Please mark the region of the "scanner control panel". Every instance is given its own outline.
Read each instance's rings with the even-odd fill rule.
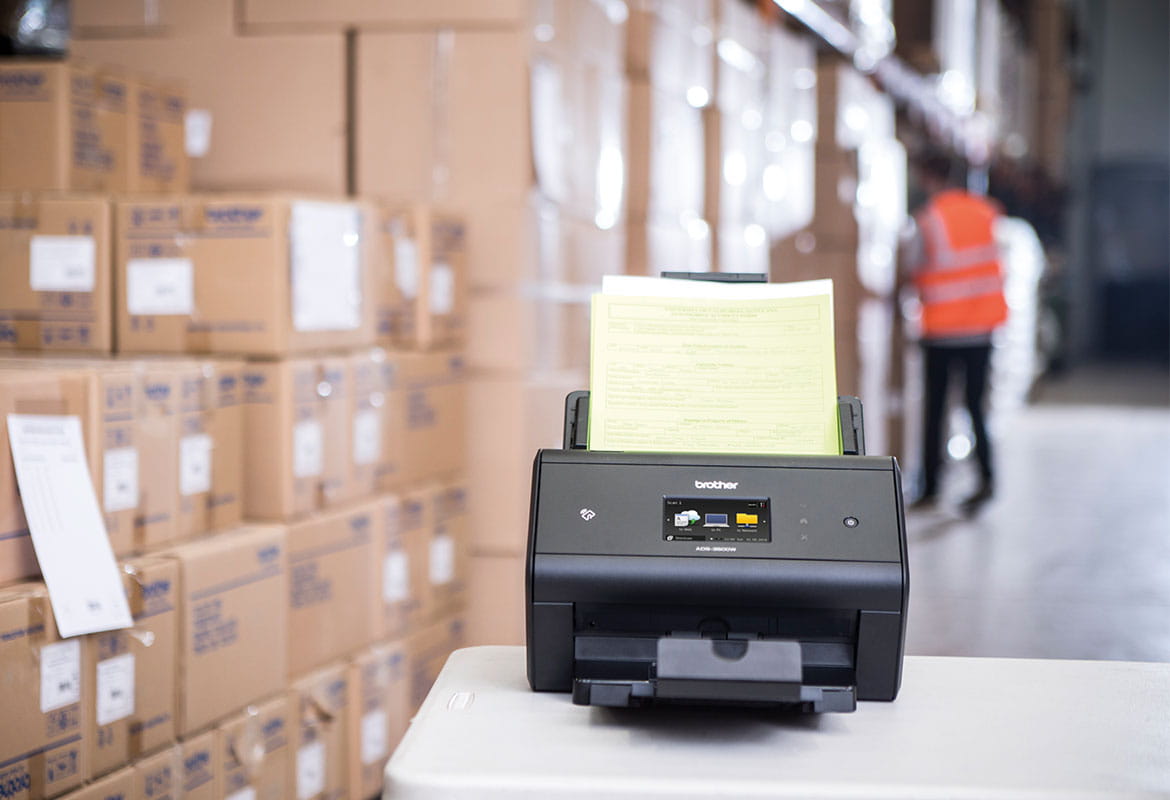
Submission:
[[[770,503],[769,498],[705,497],[668,497],[663,498],[663,538],[667,541],[700,542],[771,542]]]

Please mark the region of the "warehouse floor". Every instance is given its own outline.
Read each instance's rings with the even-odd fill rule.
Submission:
[[[1170,378],[1164,370],[1092,366],[1038,385],[1035,402],[996,423],[997,495],[975,519],[963,519],[956,510],[957,501],[971,491],[974,472],[964,463],[951,468],[943,501],[935,510],[907,512],[911,584],[907,650],[908,654],[1170,661]]]

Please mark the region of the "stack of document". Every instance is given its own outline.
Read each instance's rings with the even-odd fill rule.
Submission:
[[[609,275],[592,301],[591,379],[588,433],[590,449],[615,451],[768,454],[841,454],[835,371],[832,281],[822,280],[783,284],[714,282]]]

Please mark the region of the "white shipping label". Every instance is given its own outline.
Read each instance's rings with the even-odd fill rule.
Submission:
[[[138,476],[138,454],[135,447],[107,449],[103,455],[103,504],[106,512],[114,512],[136,508],[138,504],[139,491]]]
[[[180,258],[141,258],[130,260],[127,265],[127,309],[131,315],[191,315],[194,309],[193,265],[190,259]]]
[[[184,118],[185,151],[188,156],[194,158],[200,158],[206,156],[210,150],[212,138],[213,122],[213,116],[209,110],[192,108],[187,111]]]
[[[430,310],[432,314],[441,315],[450,314],[454,308],[455,298],[455,280],[454,273],[450,265],[444,262],[437,262],[432,265],[430,279]]]
[[[194,434],[182,438],[180,442],[180,491],[183,497],[210,491],[212,479],[212,452],[213,444],[211,436],[207,434]]]
[[[357,206],[343,203],[299,202],[292,205],[290,219],[290,245],[293,325],[297,331],[354,330],[361,325],[362,293],[362,263],[361,214]]]
[[[295,424],[293,431],[293,468],[294,476],[300,478],[318,476],[322,474],[324,466],[324,452],[323,429],[321,423],[316,420],[305,420]]]
[[[396,603],[406,600],[409,595],[409,567],[407,555],[402,551],[393,551],[385,556],[383,567],[382,594],[385,603]]]
[[[419,267],[417,246],[414,240],[406,237],[396,237],[394,241],[395,275],[396,284],[406,300],[413,300],[418,296],[419,288]]]
[[[42,646],[40,653],[40,710],[44,713],[79,702],[81,697],[81,672],[80,639],[73,639]]]
[[[226,796],[225,800],[256,800],[256,791],[254,787],[250,786],[246,786]]]
[[[364,714],[361,721],[360,755],[362,764],[368,765],[383,759],[389,755],[388,729],[388,717],[386,711],[381,709],[375,709]]]
[[[112,552],[85,455],[80,419],[76,416],[31,415],[9,414],[7,418],[10,446],[19,490],[37,559],[47,587],[60,636],[66,638],[82,634],[131,627],[132,621],[120,574]]]
[[[92,236],[34,236],[30,240],[30,286],[34,291],[93,292],[95,284],[95,242]]]
[[[96,717],[98,726],[103,726],[132,715],[135,710],[135,656],[130,652],[99,662],[96,669]]]
[[[356,465],[366,465],[376,463],[381,455],[381,438],[382,432],[381,415],[378,409],[363,409],[355,413],[353,421],[353,460]]]
[[[326,760],[325,741],[317,740],[299,748],[296,760],[296,791],[298,800],[309,800],[324,791],[326,776]]]
[[[448,583],[453,579],[455,566],[455,550],[453,538],[445,533],[439,533],[432,539],[430,549],[430,580],[433,585],[440,585]]]

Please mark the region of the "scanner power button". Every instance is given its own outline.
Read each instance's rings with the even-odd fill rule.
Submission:
[[[843,519],[843,523],[845,527],[852,529],[858,527],[859,521],[856,517],[848,516]]]

